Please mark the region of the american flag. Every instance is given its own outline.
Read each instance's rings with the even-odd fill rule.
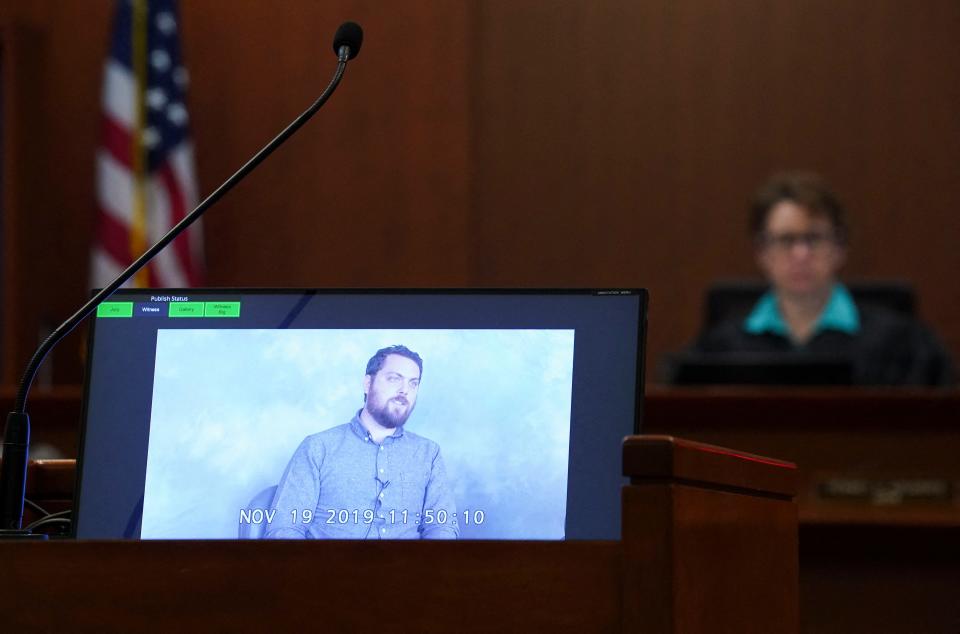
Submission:
[[[97,155],[97,180],[98,226],[92,254],[91,283],[101,288],[196,206],[198,198],[188,114],[185,103],[188,75],[181,61],[176,0],[119,0],[115,15],[110,52],[105,63],[102,98],[102,140]],[[132,280],[135,286],[175,287],[196,286],[202,284],[202,236],[199,221],[164,250]]]

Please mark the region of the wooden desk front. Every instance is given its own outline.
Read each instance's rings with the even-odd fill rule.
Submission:
[[[960,486],[960,392],[929,390],[694,388],[681,389],[650,386],[647,391],[644,433],[667,434],[789,459],[801,465],[799,490],[802,629],[820,634],[860,631],[870,625],[876,631],[960,632],[960,603],[952,599],[960,587],[960,554],[955,544],[960,520],[957,498]],[[58,448],[66,456],[75,455],[81,392],[76,388],[59,388],[51,392],[39,392],[30,400],[36,441]],[[871,496],[824,496],[822,486],[832,481],[841,491],[866,486]],[[909,487],[924,489],[924,481],[949,496],[909,496]],[[0,391],[0,406],[13,396]]]
[[[784,633],[798,632],[796,469],[791,464],[664,437],[637,436],[624,442],[624,472],[631,480],[624,489],[622,541],[612,542],[300,542],[222,541],[0,543],[0,631],[332,631],[503,631],[636,632],[653,634]],[[62,475],[66,465],[59,463],[52,469]]]
[[[801,593],[801,631],[822,634],[861,632],[913,632],[955,634],[960,631],[960,548],[956,547],[960,524],[960,392],[932,390],[733,388],[673,388],[649,387],[643,433],[669,434],[791,460],[800,465],[798,498],[800,518]]]

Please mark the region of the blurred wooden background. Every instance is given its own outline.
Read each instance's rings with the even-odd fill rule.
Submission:
[[[191,78],[189,100],[201,191],[208,193],[320,93],[334,67],[332,33],[344,18],[361,22],[367,38],[337,94],[313,122],[205,218],[209,286],[419,287],[642,286],[651,290],[648,364],[690,340],[699,324],[702,290],[715,277],[750,275],[754,271],[744,206],[755,186],[772,171],[793,166],[818,170],[831,181],[849,208],[853,229],[849,276],[911,279],[920,291],[922,313],[960,359],[960,213],[960,45],[960,4],[953,0],[817,0],[766,2],[759,0],[495,0],[392,2],[353,0],[192,0],[181,3],[183,50]],[[98,142],[99,96],[113,3],[105,0],[8,0],[0,5],[2,120],[2,382],[15,381],[43,329],[59,324],[88,294],[88,258],[94,219],[94,152]],[[81,337],[75,334],[50,359],[53,383],[78,383],[82,378]]]

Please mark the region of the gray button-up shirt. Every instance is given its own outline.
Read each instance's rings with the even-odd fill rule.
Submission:
[[[279,484],[271,506],[277,512],[265,533],[266,538],[367,539],[456,539],[459,535],[455,503],[447,482],[445,469],[438,444],[399,427],[380,444],[375,443],[360,422],[358,413],[350,422],[307,437],[294,453]]]

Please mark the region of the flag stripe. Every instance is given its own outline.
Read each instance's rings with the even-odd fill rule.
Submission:
[[[199,202],[199,196],[193,175],[194,171],[194,156],[192,143],[188,140],[180,144],[169,153],[169,164],[178,183],[183,193],[184,204],[188,212],[193,210]]]
[[[91,265],[92,271],[92,279],[96,280],[100,279],[105,280],[110,280],[115,279],[122,269],[113,258],[112,258],[100,248],[95,248],[93,252]],[[99,287],[102,285],[94,284],[94,287]]]
[[[103,214],[128,227],[132,220],[133,182],[131,173],[120,164],[115,161],[110,153],[102,151],[97,154],[97,201]]]
[[[125,128],[108,114],[104,114],[101,121],[102,146],[110,153],[114,160],[126,168],[131,169],[131,158],[132,142],[129,131]]]
[[[118,221],[109,214],[102,213],[100,217],[99,232],[99,248],[113,260],[124,267],[132,262],[128,247],[129,242],[127,225]]]
[[[195,180],[192,175],[194,162],[192,144],[188,140],[179,144],[170,154],[169,165],[182,193],[185,214],[190,212],[200,203]],[[192,279],[196,279],[195,285],[199,285],[202,281],[204,272],[203,255],[203,231],[201,222],[197,221],[192,225],[186,236],[191,265],[190,270]]]
[[[176,178],[169,163],[165,163],[159,171],[160,180],[163,184],[167,192],[170,214],[169,222],[171,226],[179,222],[185,217],[187,212],[184,203],[183,196]],[[171,246],[175,249],[178,258],[185,270],[189,285],[193,285],[196,281],[190,278],[190,273],[193,269],[191,262],[192,258],[188,241],[185,236],[175,240]]]
[[[130,70],[111,59],[106,62],[104,69],[104,86],[102,94],[102,105],[104,113],[128,129],[135,129],[135,106],[136,84],[134,77]]]
[[[161,178],[155,178],[150,181],[147,192],[151,213],[148,235],[151,242],[158,241],[174,223],[172,211],[173,202]],[[153,272],[164,285],[175,286],[184,286],[188,284],[188,278],[185,272],[183,263],[179,258],[174,245],[170,245],[162,251],[154,258],[151,268]]]

